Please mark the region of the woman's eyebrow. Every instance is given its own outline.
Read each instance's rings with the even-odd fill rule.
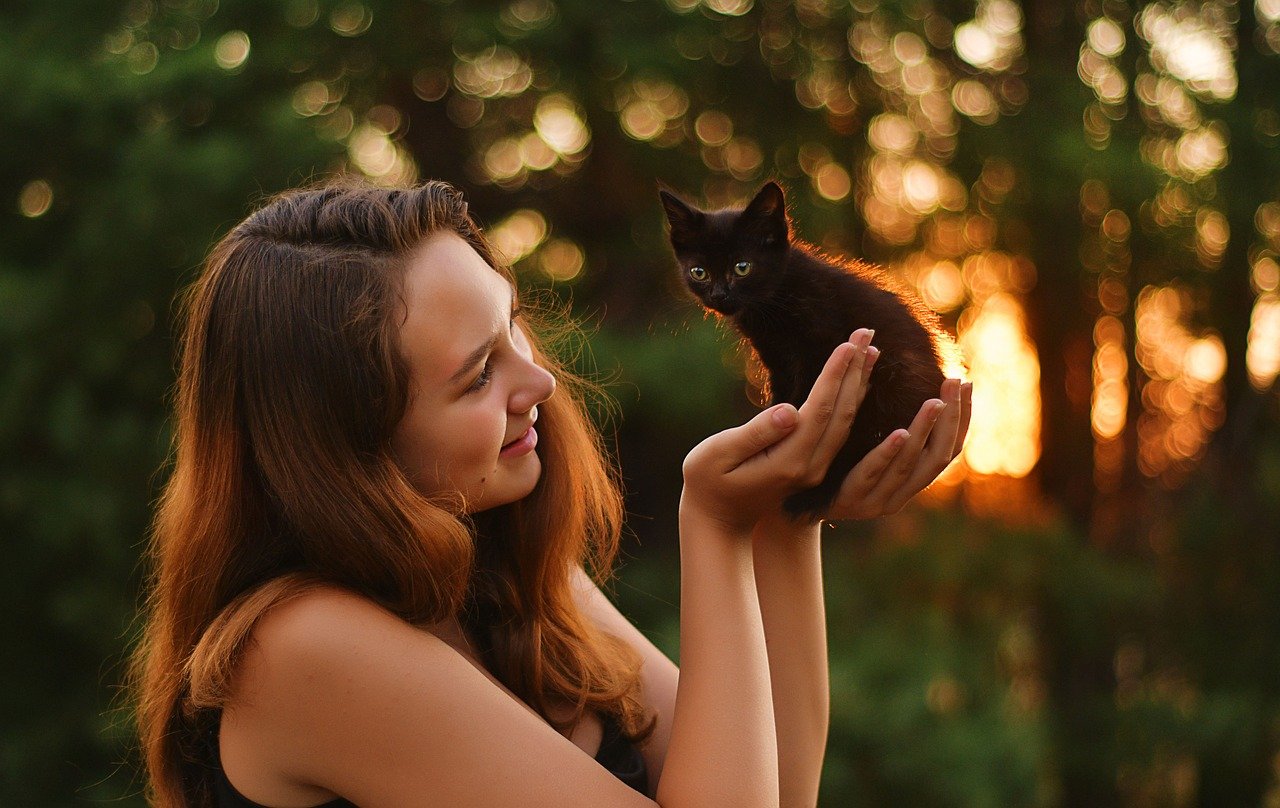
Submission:
[[[461,366],[449,379],[448,384],[452,385],[458,382],[489,352],[493,349],[497,342],[498,336],[494,335],[465,358]]]
[[[470,370],[484,358],[495,346],[499,338],[499,334],[495,333],[483,344],[469,354],[463,361],[461,366],[448,380],[449,385],[455,384],[467,375]],[[514,312],[516,299],[514,286],[511,290],[511,308]]]

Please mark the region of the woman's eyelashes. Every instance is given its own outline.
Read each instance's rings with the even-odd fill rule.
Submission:
[[[491,353],[487,358],[481,372],[471,386],[469,392],[481,390],[488,385],[492,378],[493,372],[493,354]],[[514,335],[515,330],[515,322],[520,313],[518,306],[512,313],[512,315],[509,326]]]

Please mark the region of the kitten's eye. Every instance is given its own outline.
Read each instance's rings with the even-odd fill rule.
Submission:
[[[734,269],[735,274],[740,277],[748,275],[752,268],[751,262],[745,261],[740,261],[735,264]]]
[[[699,266],[696,266],[689,269],[690,276],[696,281],[705,281],[707,278],[707,273],[705,269]]]

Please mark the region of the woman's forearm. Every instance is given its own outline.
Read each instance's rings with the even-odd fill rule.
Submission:
[[[764,631],[753,571],[751,536],[736,535],[721,525],[682,507],[680,517],[681,588],[680,673],[670,740],[656,799],[663,806],[777,806],[779,797],[777,740]]]
[[[821,573],[820,525],[798,526],[779,517],[762,521],[753,532],[755,578],[766,640],[778,743],[781,805],[785,808],[811,808],[816,805],[829,725],[830,698],[825,611]]]

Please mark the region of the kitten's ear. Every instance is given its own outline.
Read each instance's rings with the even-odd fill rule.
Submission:
[[[765,246],[787,243],[789,234],[784,194],[781,187],[771,181],[765,184],[744,210],[742,217],[749,225],[752,231],[759,233],[764,240]]]
[[[687,204],[671,193],[665,190],[658,190],[670,228],[671,240],[676,243],[683,243],[693,240],[702,229],[703,221],[703,213]]]

